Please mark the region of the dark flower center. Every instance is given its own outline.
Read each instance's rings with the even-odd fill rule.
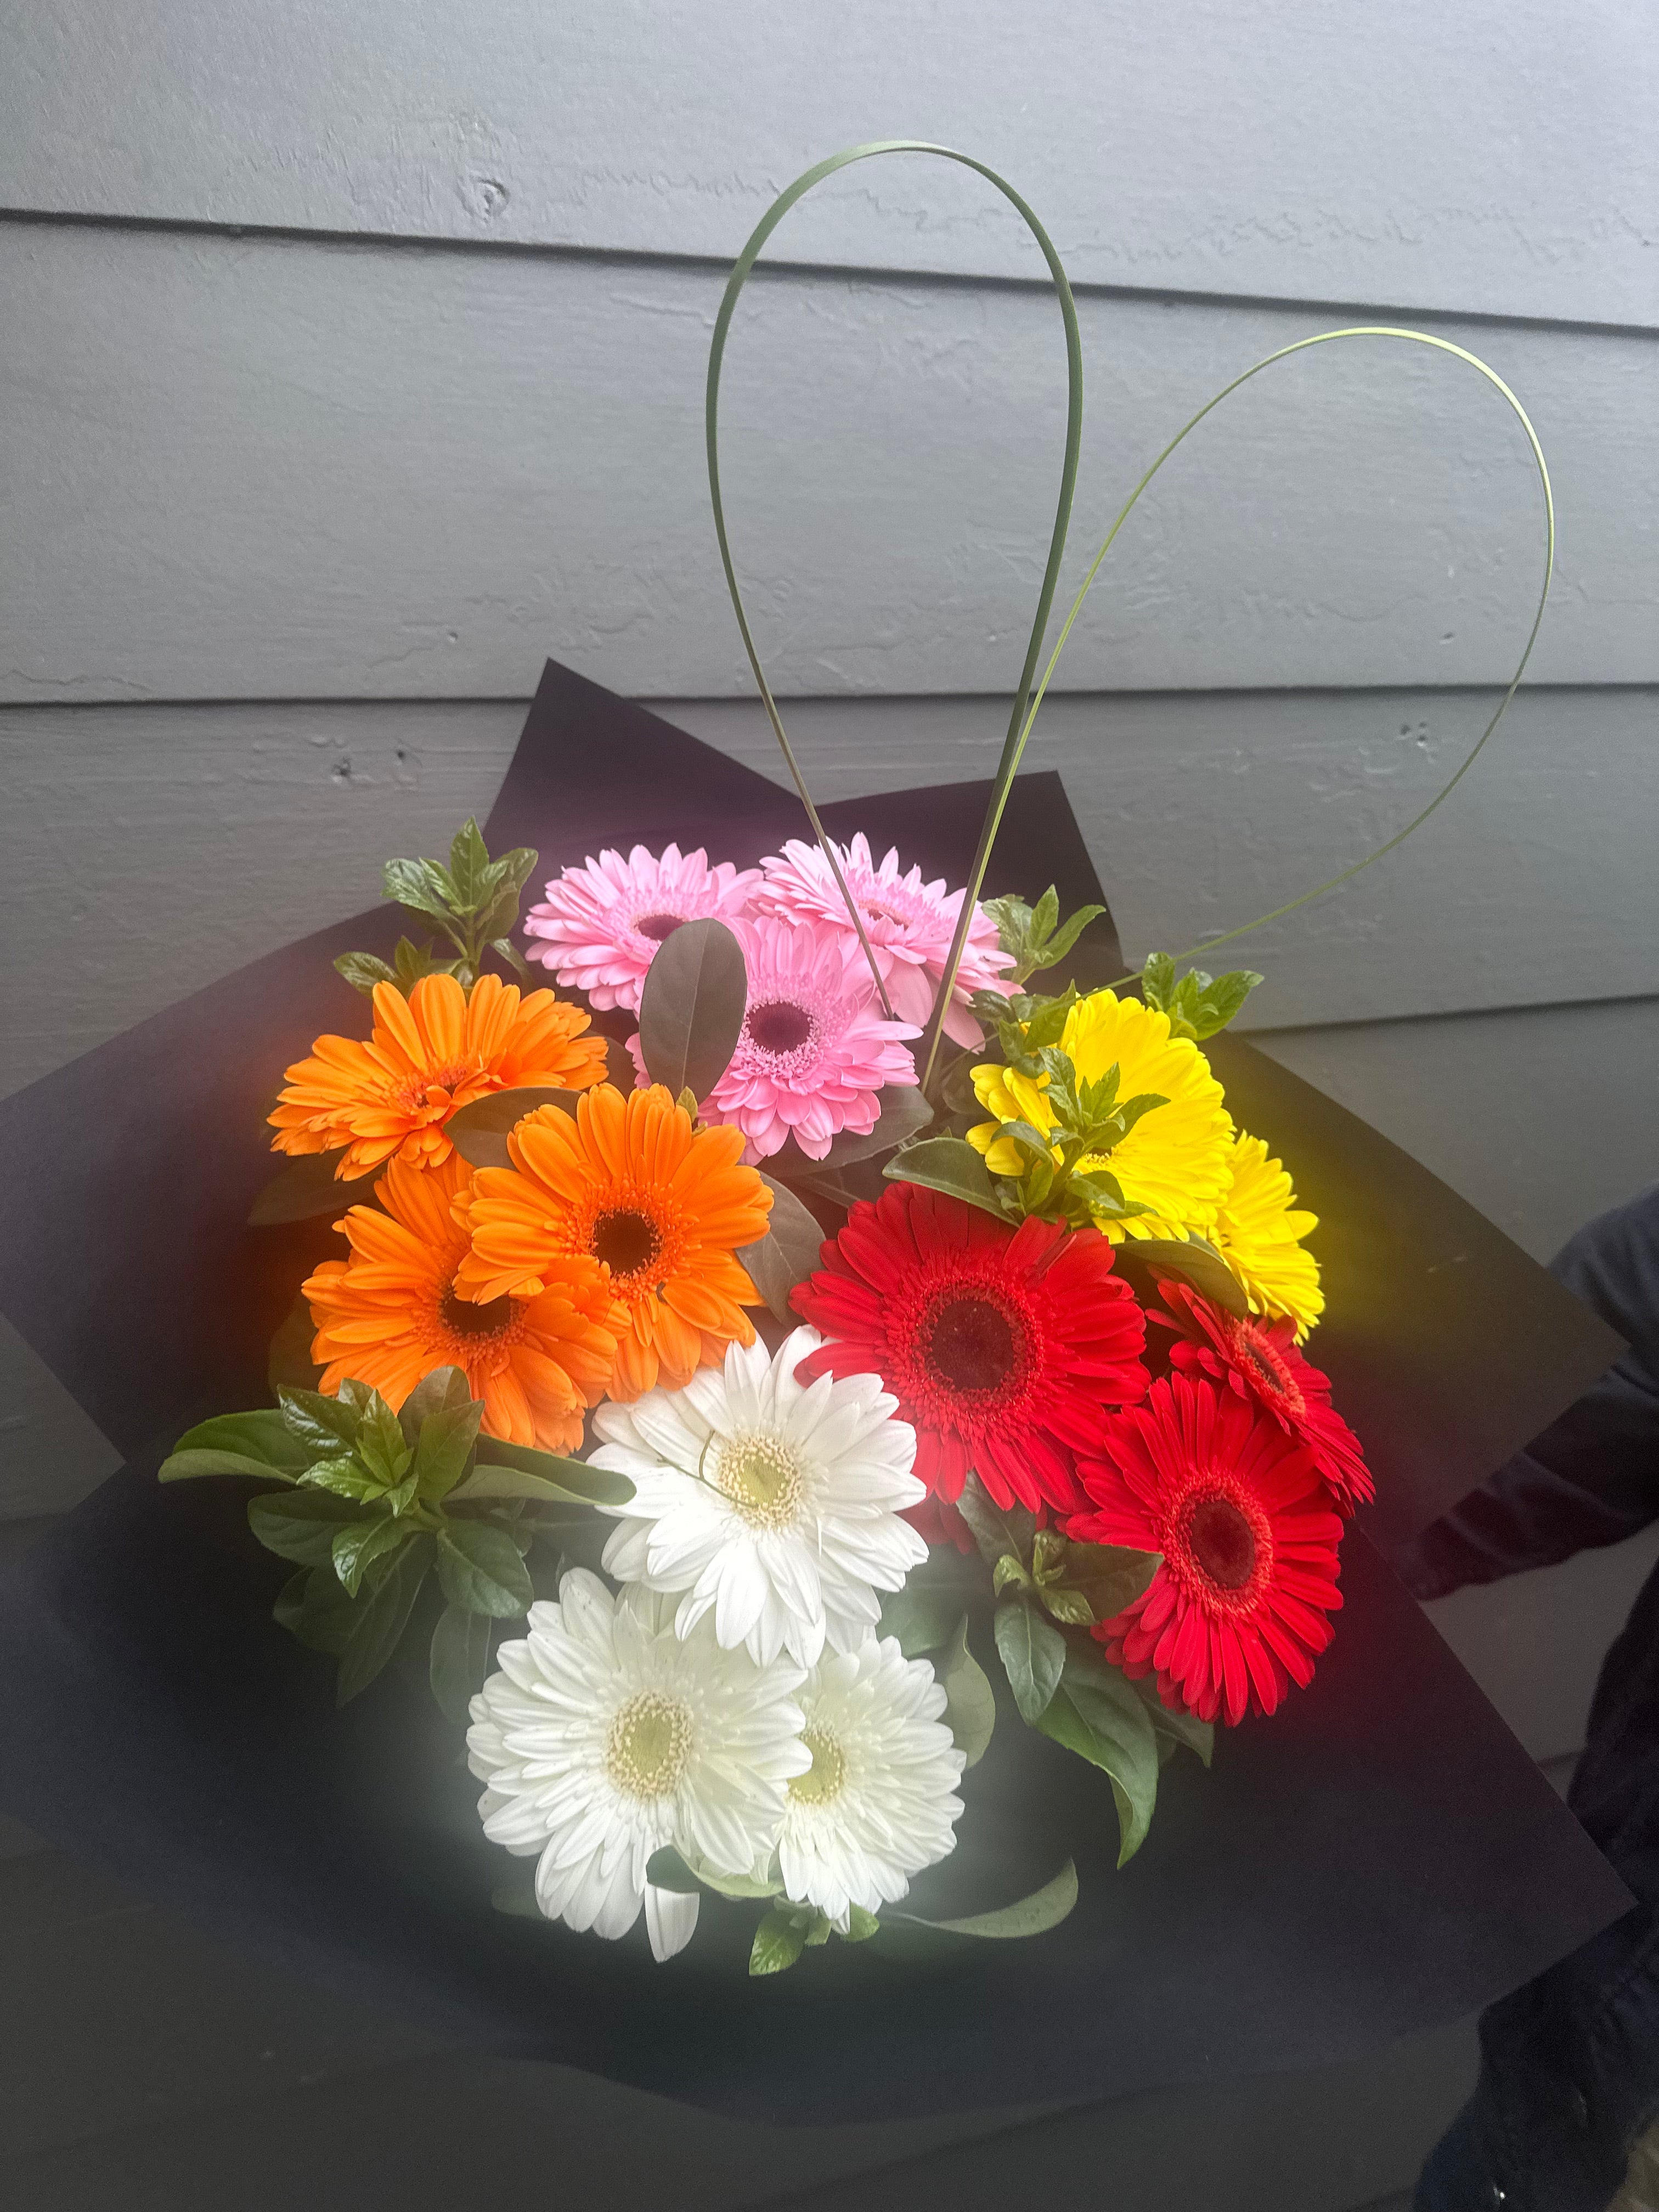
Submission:
[[[1256,1540],[1249,1522],[1240,1508],[1224,1498],[1212,1496],[1200,1499],[1192,1510],[1188,1528],[1188,1540],[1199,1568],[1218,1587],[1230,1591],[1243,1589],[1250,1580],[1256,1565]]]
[[[609,1266],[614,1276],[630,1276],[646,1267],[658,1254],[661,1240],[656,1225],[647,1215],[633,1210],[617,1210],[600,1214],[594,1222],[591,1247],[594,1256]]]
[[[1250,1331],[1240,1329],[1235,1338],[1235,1350],[1264,1396],[1284,1403],[1293,1411],[1299,1411],[1304,1402],[1301,1393],[1294,1382],[1288,1367],[1274,1348]]]
[[[667,913],[655,913],[638,919],[635,925],[637,933],[657,942],[664,941],[684,924],[684,918]]]
[[[503,1328],[511,1319],[514,1302],[510,1297],[503,1295],[479,1304],[457,1297],[452,1287],[442,1300],[441,1315],[445,1325],[454,1334],[465,1338],[481,1338],[493,1335]]]
[[[763,1052],[778,1055],[789,1054],[805,1044],[812,1032],[811,1016],[802,1007],[787,1001],[777,1001],[750,1008],[747,1018],[747,1028],[752,1042]]]
[[[997,1306],[986,1300],[963,1297],[944,1306],[933,1319],[928,1346],[932,1365],[950,1384],[963,1391],[995,1391],[1004,1383],[1018,1362],[1020,1346],[1009,1319]]]

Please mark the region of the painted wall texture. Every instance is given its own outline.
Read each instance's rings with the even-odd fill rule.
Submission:
[[[1341,894],[1245,948],[1270,979],[1249,1012],[1268,1048],[1377,1122],[1537,1253],[1659,1173],[1659,40],[1641,1],[1471,0],[1339,10],[1283,0],[900,1],[784,11],[754,0],[578,0],[560,8],[432,0],[0,0],[0,768],[7,823],[0,1086],[21,1085],[210,978],[373,898],[378,854],[434,847],[493,797],[544,653],[665,710],[735,755],[771,767],[718,569],[702,469],[702,375],[726,266],[775,190],[838,144],[901,133],[957,143],[1005,171],[1044,216],[1079,288],[1088,404],[1072,575],[1158,447],[1209,394],[1271,349],[1334,325],[1409,322],[1480,352],[1522,396],[1550,455],[1561,524],[1556,591],[1528,686],[1480,766],[1421,836]],[[1117,545],[1063,660],[1031,758],[1061,769],[1131,949],[1186,942],[1332,873],[1410,818],[1479,732],[1523,640],[1540,569],[1540,493],[1514,420],[1464,366],[1381,339],[1317,349],[1252,383],[1182,450]],[[1060,325],[1032,244],[988,186],[936,162],[865,166],[792,216],[738,316],[724,407],[731,523],[760,639],[824,796],[985,772],[1038,579],[1064,421]],[[1640,1560],[1613,1559],[1455,1620],[1465,1650],[1540,1753],[1571,1749],[1592,1668]],[[33,1477],[0,1513],[51,1509]]]

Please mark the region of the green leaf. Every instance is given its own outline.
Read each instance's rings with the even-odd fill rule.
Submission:
[[[1000,1596],[1011,1583],[1022,1589],[1030,1586],[1031,1577],[1020,1560],[1013,1553],[1005,1552],[996,1560],[993,1570],[992,1583],[994,1594]]]
[[[1200,995],[1194,1021],[1197,1039],[1203,1042],[1229,1024],[1242,1009],[1251,991],[1261,984],[1265,978],[1255,970],[1230,971],[1214,979]]]
[[[961,1612],[960,1595],[949,1589],[931,1587],[912,1576],[900,1590],[884,1594],[877,1635],[896,1638],[906,1658],[912,1658],[946,1644]]]
[[[428,1673],[432,1695],[447,1719],[458,1727],[468,1723],[471,1698],[482,1688],[487,1676],[493,1631],[489,1617],[453,1606],[447,1606],[434,1627],[430,1650]]]
[[[805,1930],[775,1906],[761,1921],[753,1941],[748,1970],[751,1978],[781,1972],[793,1966],[799,1960],[805,1945]]]
[[[707,1887],[729,1899],[747,1899],[774,1897],[781,1893],[781,1881],[770,1876],[731,1876],[713,1871],[700,1862],[687,1857],[673,1847],[663,1847],[653,1854],[647,1863],[646,1878],[652,1885],[685,1895]]]
[[[374,1562],[410,1538],[411,1532],[401,1526],[395,1517],[388,1516],[354,1522],[337,1530],[332,1539],[331,1555],[336,1574],[349,1595],[356,1597],[366,1571]]]
[[[451,1505],[498,1499],[521,1498],[564,1504],[624,1506],[635,1495],[632,1481],[618,1473],[579,1461],[504,1444],[501,1438],[485,1438],[483,1448],[507,1463],[478,1462],[466,1479],[448,1494]],[[545,1474],[529,1468],[521,1462],[532,1457],[550,1471]]]
[[[1061,1586],[1086,1599],[1090,1617],[1076,1625],[1091,1626],[1120,1614],[1149,1588],[1161,1562],[1161,1554],[1123,1547],[1108,1547],[1073,1541],[1067,1547],[1061,1576]]]
[[[435,974],[457,975],[461,964],[458,959],[439,959],[430,941],[424,946],[417,946],[406,937],[400,939],[394,951],[395,981],[407,997],[417,981]]]
[[[273,1608],[273,1619],[304,1646],[337,1658],[343,1654],[355,1624],[356,1607],[342,1586],[330,1560],[329,1564],[296,1572],[284,1585]]]
[[[359,1415],[351,1399],[283,1386],[277,1394],[283,1422],[294,1436],[311,1449],[310,1456],[334,1456],[343,1444],[348,1450],[355,1448]]]
[[[765,1234],[757,1241],[737,1250],[735,1255],[775,1318],[789,1325],[799,1321],[789,1302],[793,1287],[807,1279],[818,1267],[826,1232],[807,1207],[787,1186],[764,1173],[761,1178],[771,1192],[773,1202]]]
[[[461,1609],[498,1619],[520,1617],[526,1612],[534,1595],[530,1576],[516,1545],[505,1529],[492,1522],[451,1521],[438,1534],[438,1563],[440,1579],[447,1602]]]
[[[1116,1264],[1147,1267],[1156,1275],[1171,1277],[1185,1282],[1212,1304],[1242,1318],[1249,1312],[1245,1290],[1212,1245],[1206,1242],[1127,1237],[1115,1248]]]
[[[354,1455],[349,1455],[314,1462],[299,1480],[301,1489],[316,1489],[358,1503],[384,1496],[385,1486],[368,1472]]]
[[[742,1032],[747,1005],[747,980],[742,951],[733,933],[720,921],[705,919],[684,923],[663,941],[647,974],[640,1004],[640,1049],[649,1077],[676,1097],[687,1088],[701,1101],[707,1098],[729,1064]]]
[[[337,1148],[330,1152],[292,1157],[262,1188],[246,1217],[251,1226],[277,1225],[331,1212],[343,1213],[350,1205],[367,1201],[372,1194],[367,1182],[359,1188],[337,1180],[335,1170],[344,1152]]]
[[[472,1402],[464,1370],[453,1365],[431,1369],[412,1389],[399,1410],[398,1419],[404,1441],[412,1446],[418,1445],[422,1425],[429,1414],[449,1408],[463,1407]]]
[[[1212,1761],[1214,1725],[1182,1711],[1173,1711],[1162,1704],[1154,1678],[1147,1675],[1133,1684],[1147,1710],[1155,1732],[1167,1741],[1192,1750],[1207,1769]]]
[[[465,1377],[458,1378],[463,1403],[447,1402],[426,1413],[421,1422],[413,1466],[417,1496],[429,1503],[438,1503],[451,1495],[464,1476],[475,1448],[483,1410],[481,1402],[469,1400]]]
[[[877,1915],[855,1904],[850,1904],[848,1911],[848,1926],[842,1935],[842,1941],[848,1942],[860,1942],[870,1939],[879,1932],[880,1923]]]
[[[380,982],[397,982],[394,969],[379,957],[362,952],[349,952],[337,957],[334,963],[336,969],[352,988],[369,998]]]
[[[973,1767],[983,1755],[994,1730],[995,1701],[990,1681],[969,1650],[967,1640],[968,1621],[965,1614],[958,1621],[945,1653],[936,1667],[937,1677],[946,1695],[946,1719],[957,1747],[963,1752],[966,1767]]]
[[[487,894],[494,892],[496,878],[492,878],[488,851],[476,820],[470,817],[455,836],[452,844],[449,867],[459,908],[470,913]]]
[[[380,1573],[371,1572],[368,1588],[355,1602],[356,1619],[341,1658],[336,1688],[337,1705],[343,1705],[362,1692],[382,1670],[396,1650],[432,1562],[432,1539],[418,1534],[396,1552]]]
[[[1040,969],[1052,969],[1068,954],[1088,924],[1108,911],[1103,904],[1088,904],[1077,910],[1037,948],[1041,956],[1036,963]]]
[[[216,1416],[188,1430],[159,1470],[159,1480],[164,1482],[208,1475],[233,1474],[293,1481],[309,1465],[313,1454],[291,1431],[279,1410],[260,1409],[241,1413]]]
[[[511,1158],[506,1138],[521,1121],[544,1106],[555,1106],[572,1116],[576,1114],[579,1093],[556,1087],[526,1086],[493,1092],[457,1110],[445,1124],[444,1132],[465,1159],[475,1167],[511,1165]]]
[[[925,1139],[900,1151],[882,1170],[886,1179],[908,1181],[954,1196],[1004,1220],[1007,1219],[997,1188],[980,1153],[963,1138],[945,1136]]]
[[[419,914],[447,925],[451,921],[459,902],[457,887],[447,871],[428,860],[400,859],[386,862],[383,871],[383,896]]]
[[[998,1606],[994,1618],[995,1640],[1019,1711],[1028,1724],[1039,1724],[1056,1692],[1066,1659],[1066,1645],[1061,1632],[1023,1598],[1006,1599]]]
[[[831,1172],[853,1163],[891,1152],[929,1126],[935,1117],[927,1100],[915,1085],[887,1085],[878,1092],[879,1111],[875,1128],[865,1134],[845,1130],[833,1138],[823,1159],[812,1162],[802,1156],[801,1164],[809,1171]]]
[[[974,1537],[982,1558],[994,1568],[999,1559],[1010,1554],[1024,1565],[1032,1554],[1036,1529],[1036,1516],[1024,1506],[999,1507],[990,1497],[976,1475],[969,1475],[957,1502],[957,1509]]]
[[[264,1548],[301,1566],[331,1565],[332,1539],[339,1527],[360,1518],[360,1510],[354,1503],[322,1492],[298,1490],[269,1494],[248,1501],[247,1515],[252,1533]]]
[[[909,1912],[890,1911],[884,1927],[896,1921],[935,1933],[990,1940],[1019,1940],[1044,1933],[1062,1923],[1075,1906],[1079,1890],[1074,1863],[1069,1857],[1057,1875],[1036,1891],[1011,1905],[990,1911],[953,1919],[928,1920]]]
[[[374,1393],[359,1421],[356,1450],[363,1463],[386,1488],[400,1482],[410,1466],[413,1453],[404,1439],[398,1417],[378,1392]]]
[[[1140,978],[1143,997],[1148,1006],[1161,1011],[1167,1010],[1175,986],[1176,964],[1172,956],[1164,952],[1156,952],[1148,956],[1143,966]]]
[[[1067,1654],[1065,1678],[1047,1712],[1037,1723],[1042,1733],[1106,1772],[1112,1787],[1120,1826],[1120,1867],[1135,1854],[1148,1831],[1156,1798],[1159,1761],[1152,1722],[1141,1697],[1118,1669],[1074,1650]]]
[[[1041,1589],[1039,1594],[1043,1607],[1055,1621],[1067,1626],[1087,1627],[1093,1626],[1096,1618],[1086,1598],[1079,1591],[1057,1586]]]
[[[523,954],[507,936],[500,936],[491,940],[490,947],[523,982],[529,983],[532,981],[532,970]]]

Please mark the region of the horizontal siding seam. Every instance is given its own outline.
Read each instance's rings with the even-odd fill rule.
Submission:
[[[206,710],[264,712],[277,709],[520,707],[527,713],[532,699],[528,694],[363,693],[122,696],[93,698],[0,699],[0,717],[68,712],[92,714],[139,709],[159,711]],[[1113,702],[1293,699],[1347,699],[1479,696],[1504,691],[1507,679],[1500,677],[1486,683],[1266,685],[1109,690],[1050,686],[1046,699]],[[966,709],[1009,698],[1012,692],[873,691],[799,693],[780,690],[775,695],[781,706],[864,708],[889,704],[902,706],[948,705]],[[1515,696],[1659,697],[1659,681],[1548,681],[1522,685]],[[676,710],[749,704],[760,713],[758,694],[748,690],[723,693],[630,694],[632,702],[671,720]]]
[[[0,206],[0,224],[212,237],[336,248],[543,259],[725,276],[742,242],[735,240],[732,257],[550,241],[471,239],[408,233],[220,222],[198,217],[166,217]],[[1079,300],[1120,301],[1200,307],[1391,319],[1627,338],[1659,338],[1659,324],[1526,315],[1487,309],[1438,307],[1401,302],[1116,284],[1081,279],[1072,285]],[[876,264],[770,258],[756,268],[751,281],[829,281],[904,287],[1047,294],[1052,289],[1047,277]]]

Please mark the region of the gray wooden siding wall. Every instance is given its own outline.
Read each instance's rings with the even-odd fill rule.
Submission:
[[[955,143],[1001,167],[1045,217],[1079,286],[1089,398],[1072,578],[1151,455],[1212,392],[1273,347],[1337,325],[1413,323],[1483,355],[1522,397],[1552,459],[1561,526],[1556,589],[1528,684],[1478,769],[1420,837],[1337,896],[1240,948],[1270,979],[1249,1014],[1272,1050],[1377,1121],[1542,1255],[1583,1218],[1652,1179],[1658,1054],[1659,324],[1659,44],[1645,0],[1399,0],[1387,10],[1265,0],[922,1],[785,9],[749,0],[253,7],[246,0],[5,0],[0,6],[0,744],[5,750],[5,1082],[22,1084],[199,983],[371,898],[382,853],[434,848],[465,811],[488,807],[546,653],[770,769],[707,520],[700,410],[708,337],[728,262],[777,187],[836,145],[896,132]],[[1132,949],[1182,943],[1333,872],[1408,818],[1476,736],[1521,648],[1540,568],[1540,498],[1519,428],[1478,375],[1448,357],[1376,338],[1304,354],[1249,385],[1182,451],[1119,542],[1063,660],[1031,757],[1061,769]],[[758,630],[815,785],[825,796],[985,771],[1040,574],[1064,420],[1060,321],[1032,243],[988,185],[939,163],[866,164],[794,213],[738,313],[724,409],[731,521]],[[1516,1687],[1515,1713],[1540,1753],[1571,1748],[1611,1583],[1556,1603],[1552,1686]]]

